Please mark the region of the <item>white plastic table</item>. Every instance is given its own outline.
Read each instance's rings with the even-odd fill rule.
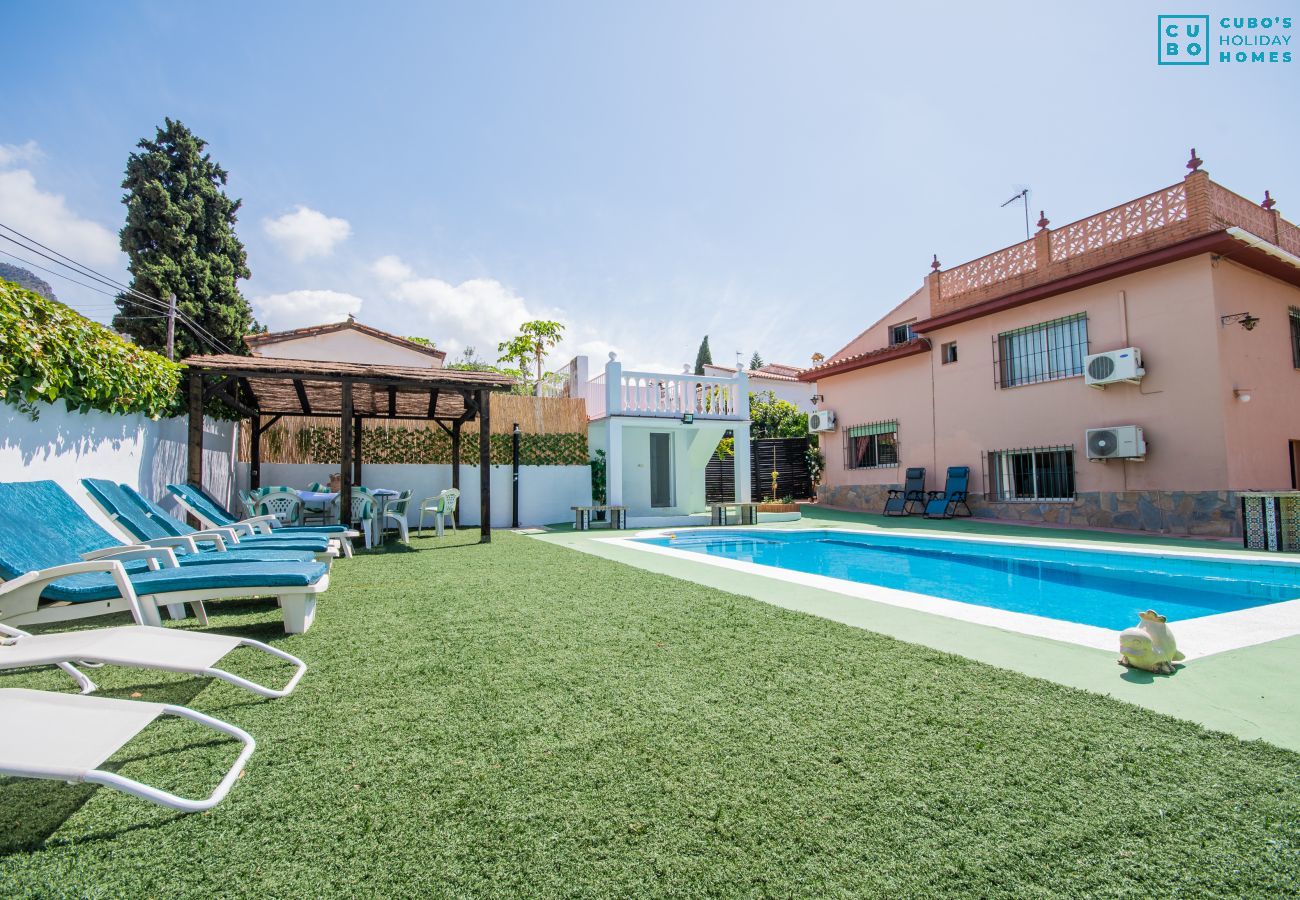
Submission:
[[[400,496],[400,492],[389,489],[376,488],[369,491],[377,499],[375,517],[372,521],[372,545],[379,532],[375,529],[382,520],[388,501]],[[297,493],[304,505],[326,508],[339,497],[339,492],[314,492],[300,489]]]

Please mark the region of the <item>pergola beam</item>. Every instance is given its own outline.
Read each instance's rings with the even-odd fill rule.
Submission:
[[[302,379],[293,379],[292,383],[295,389],[303,415],[312,415],[312,411],[305,387]]]
[[[457,420],[452,423],[450,432],[451,438],[452,468],[452,488],[459,491],[460,487],[461,439],[461,422]],[[460,505],[459,500],[453,513],[453,521],[458,529],[460,522]],[[438,424],[442,426],[440,420]]]
[[[203,406],[204,394],[203,375],[199,371],[191,370],[189,375],[188,390],[187,482],[201,489],[203,482]],[[189,515],[191,522],[197,523],[195,516]]]
[[[353,484],[351,459],[353,447],[352,428],[353,424],[352,405],[352,383],[345,380],[342,385],[340,427],[341,472],[340,497],[340,521],[346,527],[350,527],[352,520],[352,488]]]
[[[480,390],[478,401],[480,422],[479,426],[480,512],[480,543],[489,543],[491,539],[491,529],[490,478],[491,474],[490,453],[490,390]]]
[[[363,419],[359,416],[354,416],[353,435],[353,485],[363,485],[362,470],[362,437]]]

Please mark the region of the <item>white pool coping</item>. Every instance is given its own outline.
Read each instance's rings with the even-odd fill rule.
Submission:
[[[847,596],[1008,631],[1103,650],[1118,651],[1120,631],[836,578],[641,543],[635,538],[660,537],[677,532],[674,528],[640,531],[635,536],[598,539],[605,543],[827,591]],[[1207,657],[1300,634],[1300,598],[1171,623],[1180,650],[1190,659]],[[1181,557],[1223,562],[1228,561],[1259,565],[1300,567],[1300,561],[1238,552],[1207,553],[1187,548],[1163,547],[1159,551],[1098,542],[942,534],[904,529],[890,529],[887,533],[831,528],[773,530],[772,534],[832,533],[849,535],[884,534],[937,541],[951,541],[1080,550],[1162,558]],[[751,528],[691,529],[692,537],[713,533],[724,535]]]

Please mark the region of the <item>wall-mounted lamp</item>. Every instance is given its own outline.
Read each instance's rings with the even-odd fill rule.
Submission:
[[[819,394],[815,394],[809,399],[814,406],[825,401],[824,395]]]
[[[683,424],[693,424],[694,418],[694,414],[689,412],[682,414],[681,420]]]
[[[1249,403],[1251,400],[1251,389],[1247,388],[1234,388],[1233,392],[1234,398],[1243,403]]]
[[[1243,329],[1247,331],[1252,331],[1261,319],[1255,317],[1248,312],[1221,316],[1221,328],[1232,322],[1240,324]]]

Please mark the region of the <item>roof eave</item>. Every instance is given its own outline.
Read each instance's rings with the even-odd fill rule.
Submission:
[[[862,356],[828,364],[801,372],[797,379],[801,382],[813,383],[825,377],[843,374],[884,363],[925,353],[932,349],[929,340],[922,337],[910,342]]]

